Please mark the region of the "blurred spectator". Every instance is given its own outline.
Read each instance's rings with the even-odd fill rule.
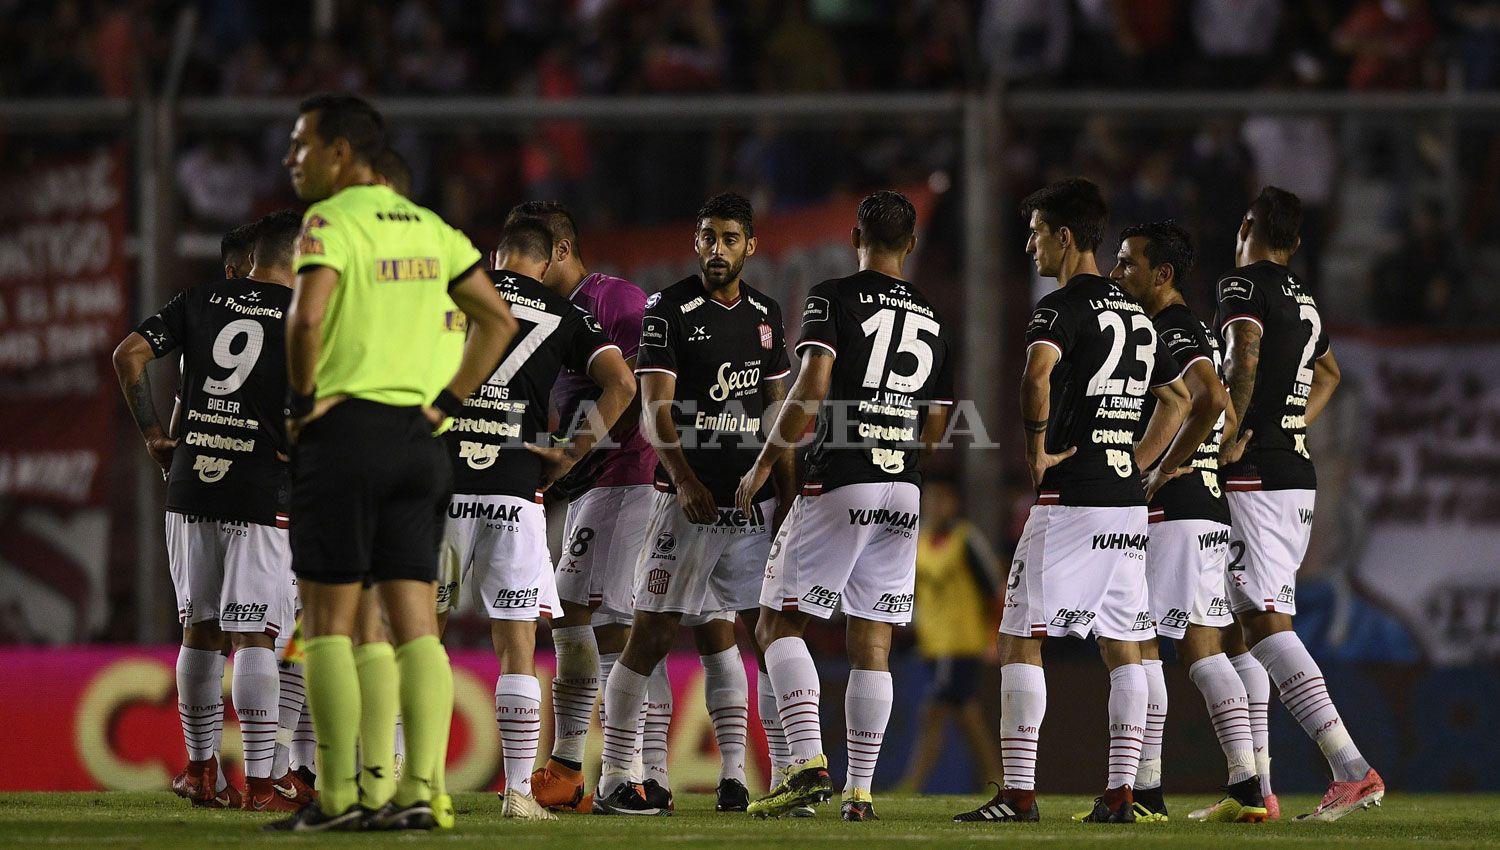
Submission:
[[[1348,75],[1348,87],[1353,90],[1415,88],[1422,82],[1424,55],[1437,35],[1424,0],[1360,0],[1334,33],[1333,44],[1339,52],[1353,58]]]
[[[1295,193],[1302,201],[1302,247],[1296,255],[1302,265],[1299,271],[1312,289],[1316,290],[1321,270],[1321,257],[1326,239],[1334,182],[1339,166],[1338,150],[1332,130],[1327,120],[1321,117],[1289,114],[1254,115],[1246,119],[1241,130],[1242,139],[1250,151],[1255,173],[1255,182],[1261,185],[1274,185]]]
[[[443,26],[438,22],[430,20],[420,26],[420,34],[401,54],[396,64],[398,87],[404,92],[427,94],[456,94],[463,90],[469,71],[468,53],[449,42]]]
[[[285,86],[285,74],[274,62],[261,41],[253,40],[246,44],[236,52],[225,69],[220,90],[226,96],[261,97],[278,94]]]
[[[1192,31],[1198,48],[1204,58],[1203,79],[1211,85],[1230,87],[1252,86],[1263,79],[1271,59],[1280,20],[1281,4],[1278,0],[1194,0],[1191,15]]]
[[[805,0],[789,0],[785,6],[785,13],[776,27],[770,32],[761,62],[760,78],[762,91],[774,93],[791,93],[833,91],[842,84],[842,76],[838,60],[837,46],[825,31],[814,24],[807,17]]]
[[[1370,308],[1372,317],[1381,324],[1404,326],[1451,323],[1460,317],[1466,286],[1466,276],[1460,263],[1455,242],[1450,238],[1438,205],[1424,202],[1411,212],[1399,249],[1378,259],[1370,271]]]
[[[1072,23],[1069,5],[1048,0],[986,0],[981,16],[979,36],[979,51],[992,77],[1006,82],[1043,81],[1060,78],[1064,73],[1071,54],[1072,40]]]
[[[937,0],[922,11],[908,5],[900,19],[901,41],[906,47],[902,58],[901,83],[903,88],[917,90],[959,90],[976,76],[977,58],[972,40],[973,24],[968,5],[962,0]]]
[[[235,141],[226,136],[217,136],[211,141],[188,151],[178,162],[177,182],[192,217],[201,225],[212,228],[230,227],[243,223],[251,217],[256,185],[256,166]]]
[[[951,481],[930,476],[923,481],[914,617],[918,651],[932,668],[932,685],[923,708],[918,737],[901,789],[908,793],[920,792],[940,756],[948,719],[955,719],[975,754],[981,774],[973,786],[978,789],[991,777],[1000,776],[1001,764],[990,719],[985,717],[976,695],[986,655],[994,645],[998,621],[998,603],[1002,589],[997,559],[982,536],[960,513],[959,494]]]

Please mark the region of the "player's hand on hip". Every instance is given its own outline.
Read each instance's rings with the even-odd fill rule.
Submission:
[[[169,471],[172,461],[173,452],[178,444],[178,440],[162,436],[164,437],[154,437],[146,439],[146,446],[148,453],[152,459],[162,470],[164,475]]]
[[[755,464],[742,477],[737,486],[735,497],[735,505],[748,516],[752,514],[755,504],[755,496],[764,485],[769,475],[770,470]],[[778,515],[781,507],[778,503]]]
[[[1253,435],[1253,430],[1247,429],[1236,435],[1235,439],[1220,449],[1219,463],[1221,467],[1237,462],[1241,459]]]
[[[1033,486],[1040,486],[1046,470],[1062,462],[1076,453],[1077,447],[1071,447],[1064,451],[1054,454],[1043,452],[1039,452],[1028,457],[1028,464],[1031,475]]]
[[[430,405],[425,405],[422,409],[422,414],[432,426],[433,430],[435,431],[442,426],[445,415],[442,411]]]
[[[1157,491],[1167,482],[1184,474],[1189,471],[1190,467],[1183,466],[1170,471],[1165,471],[1158,467],[1150,471],[1145,478],[1145,487],[1148,500],[1154,497]]]
[[[714,498],[708,488],[699,481],[695,475],[676,483],[678,498],[686,517],[695,524],[707,524],[716,521],[718,516]]]
[[[564,447],[544,447],[529,443],[523,444],[527,450],[540,457],[542,461],[542,474],[541,489],[545,490],[553,483],[565,475],[575,464],[577,459]]]

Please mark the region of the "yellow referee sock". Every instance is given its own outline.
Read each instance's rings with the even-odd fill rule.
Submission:
[[[362,711],[359,727],[359,748],[361,764],[360,789],[360,804],[375,810],[389,801],[395,790],[394,752],[395,726],[399,700],[398,669],[394,650],[388,642],[362,644],[353,650],[358,677]]]
[[[305,643],[305,682],[307,689],[307,705],[311,712],[317,739],[317,782],[321,809],[327,816],[342,814],[357,803],[359,792],[356,762],[356,741],[361,715],[361,698],[351,639],[341,634],[310,638]]]
[[[395,653],[400,673],[400,708],[404,726],[406,745],[405,765],[395,793],[395,801],[400,807],[431,799],[435,778],[445,754],[439,750],[447,740],[453,705],[453,679],[448,657],[439,639],[434,634],[409,641],[398,648]]]

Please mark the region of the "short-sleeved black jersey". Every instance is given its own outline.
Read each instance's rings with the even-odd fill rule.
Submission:
[[[464,403],[463,411],[444,435],[454,472],[454,492],[466,495],[507,495],[530,499],[534,496],[541,477],[541,458],[524,448],[524,442],[548,445],[549,397],[560,370],[565,367],[584,374],[595,356],[608,348],[619,348],[609,341],[592,315],[533,279],[511,271],[490,271],[490,276],[519,326],[494,374]]]
[[[732,506],[739,479],[752,466],[760,448],[761,418],[767,403],[762,384],[785,377],[789,372],[781,310],[777,302],[742,281],[738,300],[729,305],[711,298],[696,274],[652,295],[646,303],[636,373],[660,372],[676,375],[674,419],[688,462],[698,479],[712,492],[718,506]],[[658,489],[673,490],[665,468],[659,464],[655,473]],[[757,497],[757,501],[770,497],[769,485]]]
[[[1147,504],[1133,445],[1149,388],[1172,382],[1180,374],[1170,353],[1158,347],[1155,331],[1141,304],[1108,278],[1083,273],[1039,300],[1026,329],[1027,346],[1050,345],[1061,354],[1052,372],[1049,421],[1045,445],[1050,454],[1076,447],[1077,453],[1047,470],[1039,488],[1039,503],[1084,506],[1134,506]]]
[[[811,289],[804,304],[801,338],[796,347],[799,354],[809,347],[824,348],[835,355],[827,403],[820,412],[814,442],[808,455],[804,489],[809,492],[823,492],[850,483],[889,482],[919,483],[920,436],[927,403],[952,404],[954,359],[947,330],[929,301],[909,283],[869,270],[821,283]]]
[[[1251,264],[1223,277],[1218,283],[1218,324],[1222,337],[1228,338],[1230,324],[1239,321],[1253,322],[1263,329],[1254,391],[1240,428],[1254,432],[1241,460],[1223,470],[1227,489],[1316,489],[1316,475],[1306,442],[1306,406],[1312,383],[1314,361],[1328,351],[1330,343],[1315,302],[1300,280],[1288,268],[1268,260]]]
[[[1151,519],[1157,521],[1200,519],[1229,524],[1230,517],[1218,473],[1218,454],[1225,420],[1222,414],[1210,434],[1186,463],[1192,469],[1164,484],[1150,501]],[[1169,352],[1183,374],[1198,361],[1209,362],[1222,381],[1222,363],[1219,343],[1215,335],[1185,304],[1172,304],[1152,318],[1159,345]],[[1142,422],[1148,421],[1156,406],[1156,397],[1147,395]]]
[[[285,322],[293,292],[290,287],[246,279],[218,280],[187,289],[172,298],[160,312],[144,321],[134,330],[147,340],[157,358],[181,348],[182,376],[180,390],[182,409],[179,440],[168,476],[166,509],[175,512],[268,525],[285,524],[289,482],[288,464],[277,456],[288,451],[285,430],[286,365]]]

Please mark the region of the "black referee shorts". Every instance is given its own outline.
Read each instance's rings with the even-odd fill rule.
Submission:
[[[419,408],[390,406],[358,399],[344,400],[303,429],[292,455],[293,474],[290,539],[294,571],[299,578],[333,584],[404,579],[435,582],[445,508],[452,492],[452,473],[447,455]]]
[[[981,659],[976,656],[950,656],[932,659],[933,671],[932,688],[929,695],[933,701],[957,707],[967,703],[976,693],[979,683],[982,667]]]

